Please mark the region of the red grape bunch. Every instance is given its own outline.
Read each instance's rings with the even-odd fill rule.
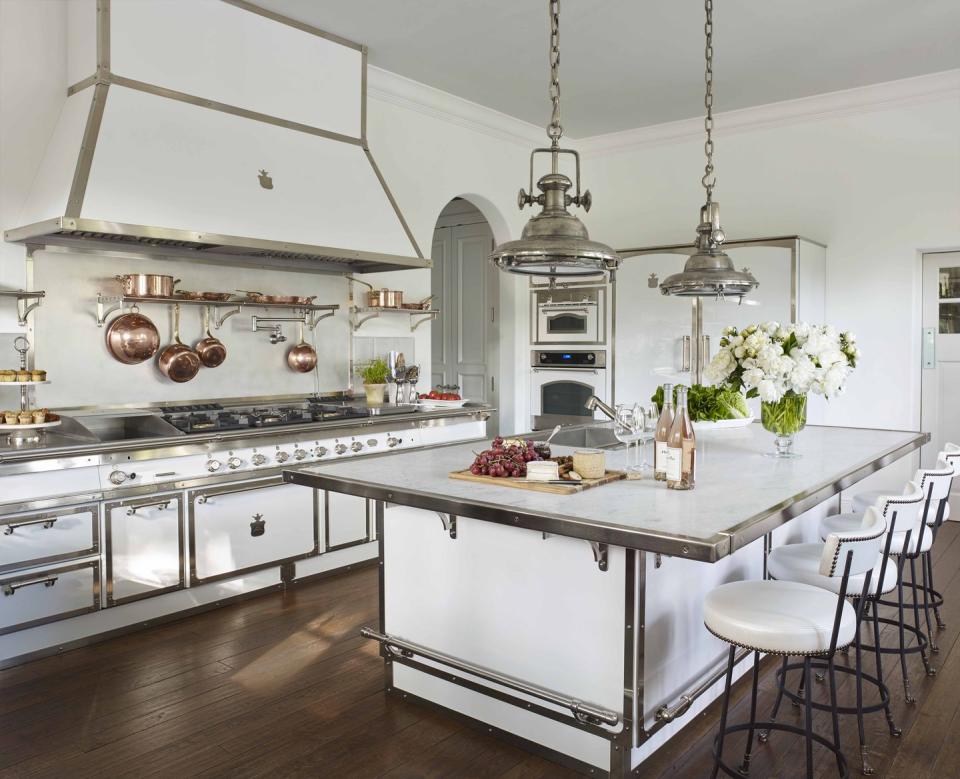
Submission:
[[[512,440],[507,442],[499,436],[493,440],[491,448],[477,454],[469,471],[474,475],[487,475],[493,477],[526,477],[526,463],[543,459],[535,449],[533,441]]]

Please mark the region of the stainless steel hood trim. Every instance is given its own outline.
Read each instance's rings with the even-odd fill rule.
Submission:
[[[117,75],[110,71],[110,0],[97,0],[97,68],[95,73],[67,88],[68,97],[91,86],[95,89],[64,216],[5,231],[4,239],[9,242],[22,242],[34,246],[54,245],[71,246],[80,241],[100,245],[126,239],[135,244],[139,253],[158,254],[196,259],[201,255],[210,260],[235,263],[244,258],[275,267],[332,273],[373,272],[432,267],[432,261],[425,258],[401,210],[368,147],[366,136],[367,104],[367,47],[241,0],[221,0],[231,5],[361,52],[360,138],[346,135]],[[102,121],[107,93],[111,84],[316,136],[362,148],[413,249],[415,257],[190,231],[181,229],[114,223],[96,219],[81,219],[80,215]],[[63,236],[64,231],[81,234]]]
[[[70,241],[110,246],[115,249],[119,246],[136,246],[136,252],[226,261],[247,257],[259,260],[266,264],[279,264],[271,261],[300,261],[301,265],[293,265],[300,270],[309,270],[312,266],[302,264],[321,261],[337,266],[333,272],[371,272],[409,268],[430,268],[433,262],[420,256],[412,257],[322,246],[199,232],[154,226],[124,224],[97,219],[74,218],[64,216],[5,231],[5,241],[33,245],[70,245]]]

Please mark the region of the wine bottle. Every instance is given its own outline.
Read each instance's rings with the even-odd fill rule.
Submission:
[[[666,481],[666,467],[669,436],[674,417],[673,402],[673,385],[666,382],[663,386],[663,407],[657,423],[655,436],[654,459],[654,473],[656,481]]]
[[[666,479],[668,489],[685,490],[693,489],[695,485],[696,447],[694,432],[687,408],[687,387],[680,386],[678,393],[678,407],[670,430],[667,453]]]

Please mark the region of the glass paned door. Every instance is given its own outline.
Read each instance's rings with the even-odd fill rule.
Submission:
[[[939,322],[938,333],[946,335],[960,334],[960,266],[944,267],[939,269],[938,298],[938,316]]]

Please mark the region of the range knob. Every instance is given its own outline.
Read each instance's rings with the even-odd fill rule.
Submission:
[[[287,461],[290,456],[288,452],[282,451],[278,451],[275,458],[278,463],[283,463]]]
[[[314,457],[321,458],[328,454],[328,448],[321,446],[317,446],[313,451]]]
[[[308,452],[303,449],[296,449],[294,453],[294,458],[297,460],[302,460],[307,457]]]
[[[228,459],[227,464],[230,469],[235,469],[239,468],[242,464],[242,460],[238,457],[233,456]]]
[[[341,455],[347,451],[348,447],[342,443],[338,443],[335,447],[336,454]]]
[[[350,447],[353,452],[360,452],[363,448],[363,444],[359,441],[354,441]]]
[[[254,466],[258,466],[263,465],[268,462],[268,458],[264,455],[260,453],[256,453],[251,457],[251,461]]]
[[[116,470],[111,472],[108,478],[111,483],[115,485],[120,485],[124,483],[129,479],[132,480],[136,478],[136,474],[132,473],[128,474],[120,470]]]
[[[212,473],[220,470],[222,466],[221,462],[215,459],[210,459],[207,463],[207,470]]]
[[[398,446],[400,443],[400,439],[390,436],[386,442],[388,447],[392,448]]]

